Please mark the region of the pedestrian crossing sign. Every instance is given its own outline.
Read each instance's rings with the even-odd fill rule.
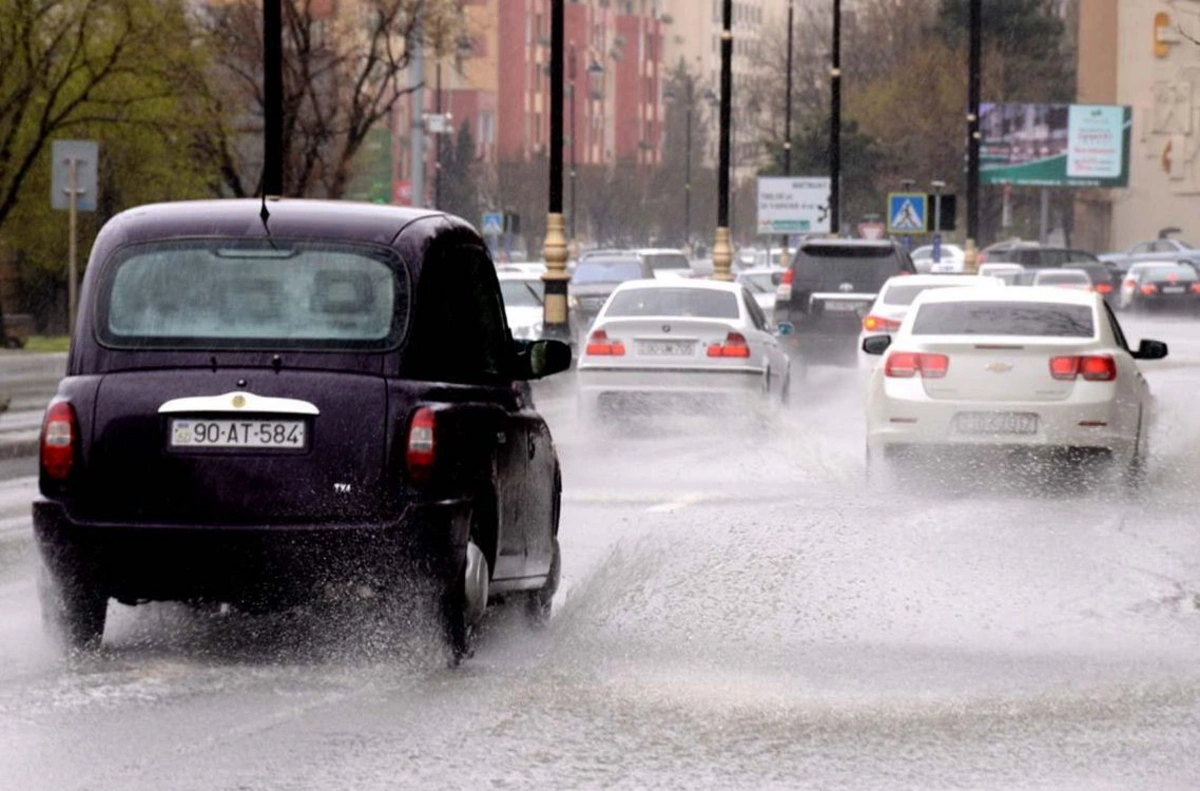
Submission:
[[[928,196],[920,193],[889,193],[888,198],[887,229],[890,234],[920,234],[927,232],[928,206]]]
[[[483,214],[483,218],[481,230],[484,235],[497,236],[504,234],[504,215],[500,212],[488,212]]]

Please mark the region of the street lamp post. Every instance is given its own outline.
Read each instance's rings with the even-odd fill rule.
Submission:
[[[787,49],[786,68],[785,125],[783,149],[784,164],[784,176],[791,176],[791,135],[793,76],[793,40],[794,18],[794,3],[789,0],[787,15]],[[780,260],[781,266],[785,269],[789,267],[789,235],[785,233],[782,238]]]
[[[682,244],[690,256],[692,249],[691,224],[692,153],[693,135],[692,131],[695,96],[695,79],[691,74],[687,74],[686,91],[684,98],[685,124],[684,213],[684,225],[682,237]],[[674,103],[679,100],[673,89],[669,88],[664,92],[664,100],[669,103]]]
[[[570,201],[568,219],[569,224],[568,241],[572,244],[576,244],[576,194],[577,172],[576,115],[576,53],[574,40],[569,46],[568,65],[568,92],[570,103],[569,111],[570,117],[570,164],[569,168],[570,190]]]
[[[940,264],[941,254],[941,201],[942,191],[946,185],[945,181],[935,180],[930,183],[934,191],[933,222],[932,259],[933,264]]]
[[[840,221],[841,115],[841,0],[833,0],[832,39],[832,60],[830,72],[831,82],[830,170],[831,183],[830,202],[830,230],[832,236],[837,237],[840,232]]]
[[[965,256],[965,268],[970,272],[975,272],[977,261],[977,244],[979,231],[980,143],[980,126],[979,111],[981,87],[980,82],[982,62],[981,37],[981,0],[970,0],[969,9],[968,115],[968,138],[967,142],[968,156],[966,192],[967,196],[967,234]]]
[[[444,126],[435,137],[434,194],[434,207],[441,209],[441,193],[442,165]],[[439,123],[443,123],[442,114],[442,64],[439,56],[435,68],[435,113],[439,118]]]
[[[547,270],[544,274],[543,333],[546,338],[569,341],[567,292],[569,279],[566,269],[568,253],[563,214],[563,177],[564,19],[564,0],[552,0],[551,11],[550,100],[550,137],[549,184],[547,229],[543,247]]]
[[[720,119],[719,167],[718,174],[718,221],[713,248],[714,280],[732,280],[731,267],[733,256],[729,226],[730,192],[730,145],[733,35],[732,30],[733,7],[732,0],[724,0],[721,39]]]

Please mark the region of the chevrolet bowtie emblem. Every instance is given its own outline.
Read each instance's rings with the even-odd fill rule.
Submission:
[[[985,368],[987,371],[997,373],[1005,373],[1011,371],[1014,366],[1011,364],[997,361],[989,363]]]

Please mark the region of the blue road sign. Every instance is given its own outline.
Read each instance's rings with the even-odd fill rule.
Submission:
[[[500,212],[488,212],[483,215],[482,227],[481,230],[484,235],[489,235],[498,236],[504,234],[504,215]]]
[[[928,215],[927,207],[928,195],[916,193],[889,193],[888,198],[887,229],[890,234],[918,234],[926,232]]]

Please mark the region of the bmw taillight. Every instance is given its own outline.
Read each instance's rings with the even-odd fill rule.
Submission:
[[[422,407],[415,411],[410,422],[406,450],[406,467],[410,480],[418,484],[426,483],[432,478],[436,457],[436,414],[432,408]]]
[[[68,478],[74,466],[78,435],[78,424],[74,409],[68,401],[58,401],[50,404],[45,414],[40,439],[40,465],[42,473],[51,480],[64,481]]]
[[[709,345],[706,352],[708,357],[741,358],[750,358],[750,349],[745,338],[741,333],[729,332],[723,343]]]
[[[586,355],[595,356],[625,356],[626,349],[622,341],[609,339],[605,330],[600,329],[593,332],[589,337],[585,350]]]
[[[1061,381],[1074,381],[1078,376],[1088,381],[1114,381],[1117,377],[1117,368],[1114,358],[1109,355],[1084,355],[1080,356],[1058,356],[1050,359],[1050,371],[1053,379]]]
[[[945,377],[948,371],[949,361],[947,355],[909,352],[894,352],[888,356],[885,365],[885,376],[895,378],[912,378],[918,374],[925,379],[940,379]]]
[[[872,332],[889,332],[898,331],[901,325],[901,321],[875,315],[868,315],[863,320],[863,326],[865,331]]]

